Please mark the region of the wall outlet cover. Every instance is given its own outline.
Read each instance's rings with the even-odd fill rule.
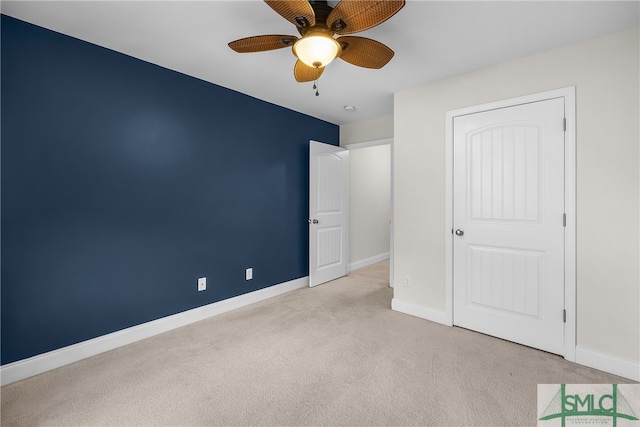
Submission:
[[[198,278],[198,285],[197,287],[198,291],[202,291],[206,290],[206,277],[200,277],[202,278]]]

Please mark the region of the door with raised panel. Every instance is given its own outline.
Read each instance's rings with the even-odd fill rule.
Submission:
[[[309,230],[309,285],[314,286],[347,275],[348,233],[348,176],[349,152],[343,148],[314,141],[310,141],[310,147]]]
[[[453,300],[454,324],[557,354],[564,352],[564,133],[564,98],[547,100],[456,117],[454,121],[454,224],[453,249],[454,253]]]

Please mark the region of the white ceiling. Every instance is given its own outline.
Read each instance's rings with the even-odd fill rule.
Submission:
[[[579,41],[638,26],[640,21],[639,1],[532,1],[408,1],[404,8],[389,20],[374,28],[358,34],[384,43],[396,52],[390,63],[379,71],[356,67],[338,59],[328,66],[319,82],[320,96],[316,97],[310,83],[297,83],[293,76],[294,56],[288,48],[263,53],[241,54],[233,52],[226,44],[232,40],[260,34],[297,34],[296,28],[260,0],[235,1],[2,1],[0,11],[4,14],[151,62],[339,125],[393,114],[393,93],[400,90]],[[342,108],[346,105],[356,105],[356,111],[348,112]]]

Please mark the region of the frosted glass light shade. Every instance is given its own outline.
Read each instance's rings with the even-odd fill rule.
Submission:
[[[323,67],[330,63],[333,59],[341,53],[341,47],[336,40],[326,35],[315,35],[311,34],[298,40],[293,47],[293,52],[302,62],[311,67]]]

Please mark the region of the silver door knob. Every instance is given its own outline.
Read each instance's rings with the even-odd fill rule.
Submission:
[[[462,236],[464,235],[464,231],[461,229],[457,229],[455,232],[456,235],[458,236]]]
[[[310,224],[317,224],[320,222],[316,219],[312,219],[314,220],[309,219],[308,222]]]

